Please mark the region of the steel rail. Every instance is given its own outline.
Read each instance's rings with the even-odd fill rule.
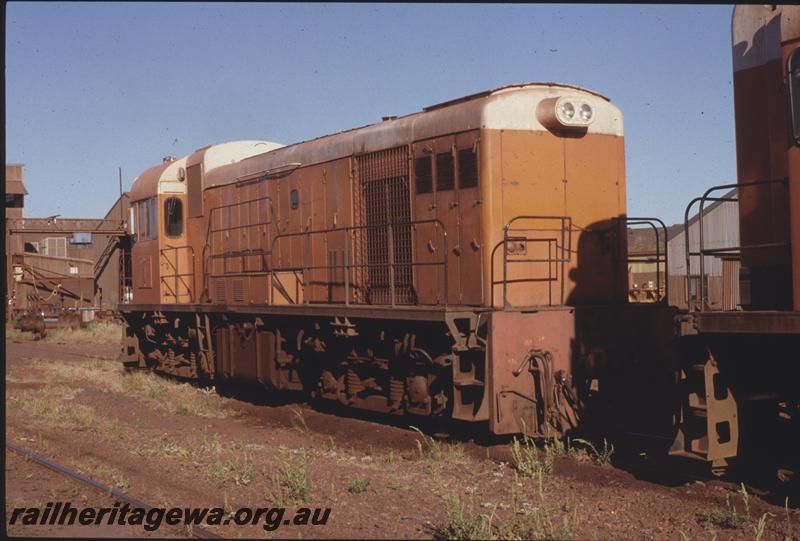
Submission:
[[[148,511],[154,508],[144,501],[129,495],[90,478],[72,469],[57,463],[45,457],[27,450],[11,442],[6,442],[6,447],[11,450],[35,462],[56,472],[76,480],[84,484],[92,487],[104,493],[115,497],[133,506],[139,507]],[[198,526],[191,525],[191,534],[196,537],[202,539],[222,539],[221,536]]]

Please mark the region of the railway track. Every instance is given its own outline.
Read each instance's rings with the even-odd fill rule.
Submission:
[[[27,450],[13,443],[6,442],[7,449],[11,450],[40,465],[108,495],[115,497],[126,503],[149,511],[154,507],[142,500],[99,482],[84,475],[77,471],[57,463],[50,459]],[[217,534],[198,526],[192,526],[190,534],[194,537],[200,539],[223,539]]]

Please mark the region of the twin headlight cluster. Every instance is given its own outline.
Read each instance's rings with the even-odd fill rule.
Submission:
[[[537,116],[542,125],[550,129],[585,129],[594,121],[595,113],[593,106],[588,102],[578,97],[563,96],[556,98],[547,98],[541,101],[537,109]]]

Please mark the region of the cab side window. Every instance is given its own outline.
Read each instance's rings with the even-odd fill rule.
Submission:
[[[158,239],[158,227],[157,206],[156,199],[155,197],[148,200],[148,227],[151,239]]]
[[[154,197],[149,199],[138,202],[136,205],[137,210],[136,217],[137,222],[136,227],[137,232],[136,236],[138,241],[149,240],[154,240],[158,238],[157,205],[157,198]]]

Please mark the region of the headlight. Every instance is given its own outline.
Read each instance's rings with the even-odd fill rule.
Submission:
[[[575,115],[575,107],[573,103],[569,101],[565,101],[560,103],[558,107],[559,111],[559,116],[567,120],[571,120]]]
[[[585,131],[594,120],[594,108],[583,96],[562,96],[543,99],[537,106],[536,114],[539,121],[547,128],[553,130],[561,130],[568,129]]]
[[[588,123],[593,117],[593,111],[592,107],[588,104],[585,103],[581,105],[580,112],[580,116],[582,120]]]

